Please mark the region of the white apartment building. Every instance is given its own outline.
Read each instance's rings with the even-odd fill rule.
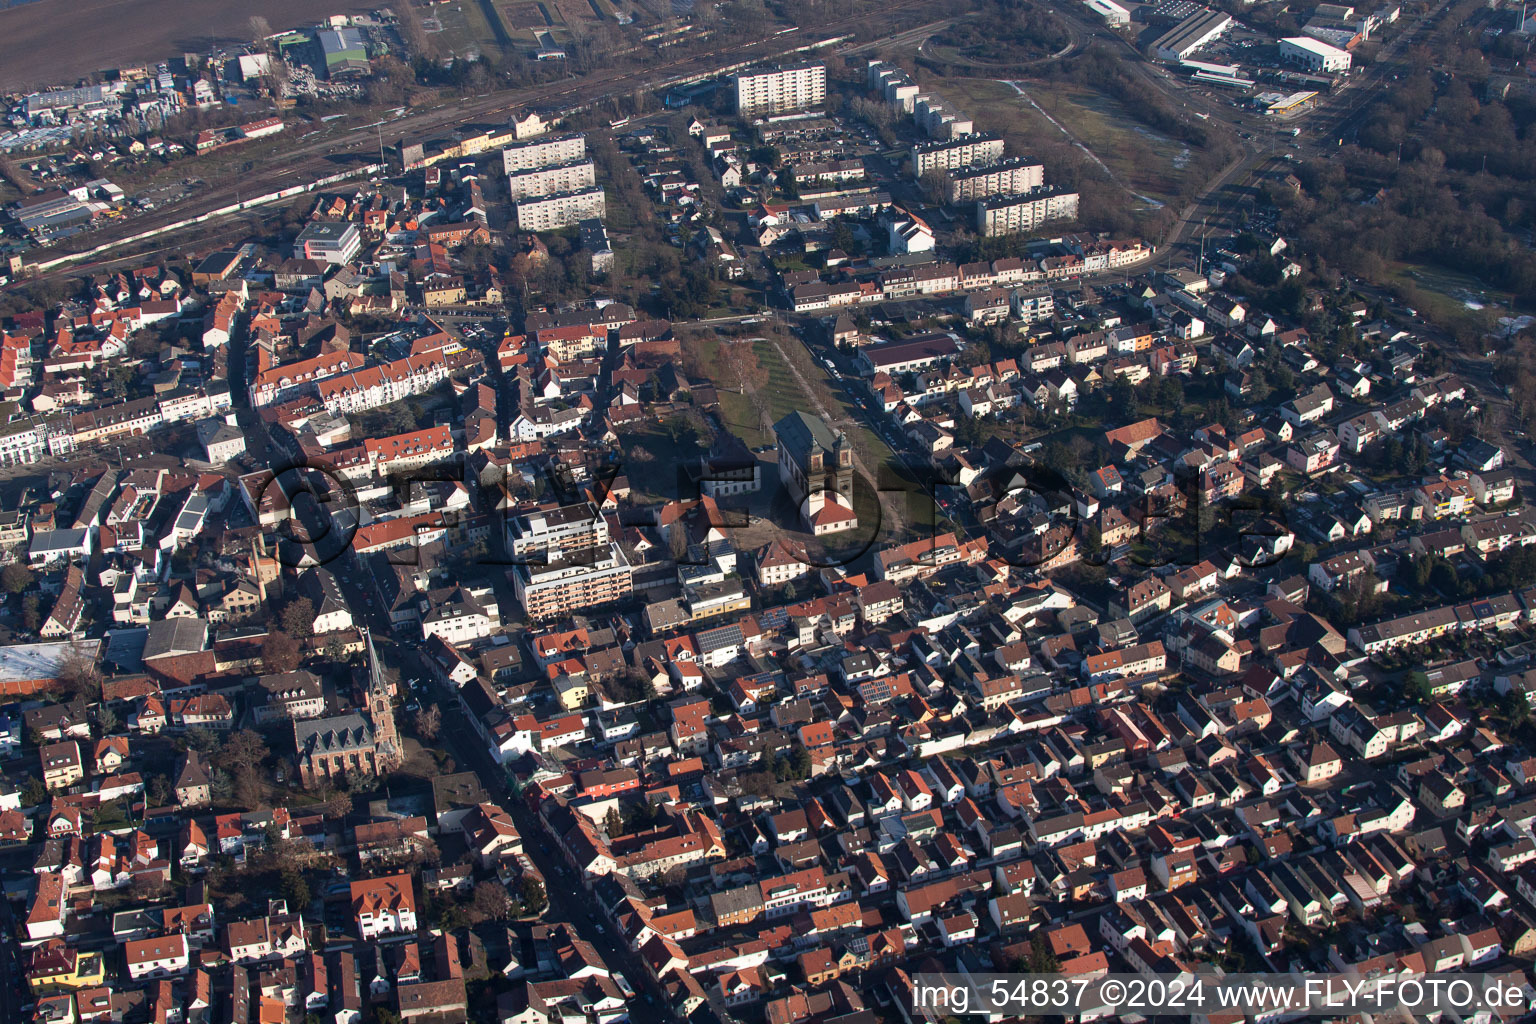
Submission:
[[[30,421],[17,421],[3,426],[0,430],[0,464],[5,466],[34,463],[44,456],[47,449],[44,433],[40,428],[40,424]]]
[[[515,594],[530,619],[537,621],[559,618],[578,610],[604,605],[628,597],[632,589],[632,569],[619,545],[610,541],[606,547],[584,551],[576,562],[551,561],[547,564],[528,563],[518,566],[513,576]]]
[[[317,221],[309,224],[301,231],[294,244],[294,258],[334,264],[344,264],[350,262],[362,249],[362,239],[357,224],[350,222],[329,222]]]
[[[1002,159],[1004,152],[1004,142],[1000,136],[985,132],[975,133],[946,140],[916,144],[911,149],[912,174],[919,179],[927,172],[935,169],[948,170],[977,165],[993,163]]]
[[[1351,69],[1352,55],[1347,51],[1308,36],[1281,38],[1279,46],[1281,60],[1299,64],[1315,72],[1331,73],[1346,72]]]
[[[573,551],[605,546],[610,538],[606,521],[591,502],[583,502],[550,509],[527,513],[509,518],[507,544],[513,555],[522,558],[538,555],[554,558]]]
[[[814,62],[740,73],[733,78],[737,115],[750,116],[806,109],[823,104],[826,94],[826,68],[824,63]]]
[[[1054,315],[1054,293],[1047,287],[1035,286],[1015,290],[1010,298],[1010,311],[1013,318],[1028,324],[1051,319]]]
[[[1014,157],[989,165],[957,168],[946,171],[947,185],[947,201],[952,205],[993,196],[1026,193],[1044,185],[1043,165],[1025,157]]]
[[[584,135],[577,132],[558,136],[539,137],[507,146],[502,152],[504,173],[510,175],[516,171],[573,163],[585,159],[587,155]]]
[[[416,354],[378,366],[370,366],[354,372],[335,375],[317,382],[316,389],[320,400],[332,415],[368,410],[430,390],[449,375],[446,359],[438,352]]]
[[[940,97],[932,95],[921,95],[914,103],[913,115],[915,123],[930,138],[949,140],[974,133],[974,123],[970,118],[956,110],[947,107]]]
[[[514,200],[592,188],[595,184],[595,169],[591,159],[577,162],[515,171],[508,174],[509,199]]]
[[[988,236],[1031,231],[1043,224],[1054,220],[1075,219],[1078,213],[1079,194],[1056,187],[1038,189],[1020,195],[1002,196],[981,200],[976,203],[976,229],[980,234]]]
[[[443,604],[433,608],[424,616],[422,624],[423,641],[435,636],[441,637],[446,643],[455,646],[490,636],[500,624],[499,617],[494,618],[470,598]]]
[[[556,230],[589,218],[603,218],[606,213],[605,195],[603,189],[595,187],[528,199],[516,203],[517,222],[520,230],[535,232]]]
[[[913,113],[915,102],[920,93],[920,89],[905,70],[885,62],[872,60],[867,63],[867,85],[870,90],[879,93],[887,104],[900,108],[903,113]]]
[[[134,980],[165,977],[179,974],[188,969],[190,962],[190,950],[186,934],[176,933],[140,940],[131,940],[123,944],[129,978]]]

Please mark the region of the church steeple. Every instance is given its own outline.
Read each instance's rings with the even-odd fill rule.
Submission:
[[[363,633],[369,678],[367,701],[367,714],[374,733],[376,770],[381,774],[399,767],[403,760],[403,751],[395,724],[392,700],[384,681],[384,677],[369,631],[365,628]]]

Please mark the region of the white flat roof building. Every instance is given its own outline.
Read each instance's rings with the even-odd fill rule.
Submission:
[[[573,191],[523,199],[514,204],[519,230],[538,232],[555,230],[591,218],[602,218],[606,212],[604,189],[593,187]]]
[[[1113,0],[1084,0],[1085,5],[1095,13],[1102,17],[1110,27],[1118,28],[1127,27],[1130,23],[1131,18],[1128,10]]]
[[[734,78],[735,105],[737,114],[744,116],[779,113],[816,107],[826,101],[826,67],[821,61],[738,73]]]
[[[1308,36],[1282,38],[1278,46],[1282,60],[1303,65],[1311,70],[1332,73],[1349,71],[1353,58],[1349,52]]]
[[[502,152],[504,172],[509,175],[521,171],[572,163],[583,160],[586,156],[585,137],[580,133],[570,133],[558,136],[534,138],[530,140],[509,144]]]
[[[1234,24],[1233,18],[1224,12],[1202,7],[1195,13],[1186,18],[1160,37],[1152,44],[1155,55],[1163,61],[1182,61],[1230,30]]]

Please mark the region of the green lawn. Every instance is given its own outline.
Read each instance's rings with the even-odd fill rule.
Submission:
[[[1446,327],[1482,323],[1495,317],[1509,315],[1509,307],[1515,300],[1513,293],[1496,288],[1474,276],[1436,265],[1419,263],[1395,263],[1390,265],[1386,286],[1399,289],[1407,304],[1416,308],[1422,317]],[[1471,308],[1469,302],[1483,306],[1482,310]],[[1528,313],[1528,308],[1517,311]]]
[[[773,437],[761,429],[760,405],[765,402],[770,421],[775,422],[796,409],[809,408],[809,401],[772,343],[764,339],[751,341],[752,346],[766,380],[754,396],[740,393],[740,380],[722,355],[722,342],[718,335],[692,339],[688,343],[696,356],[702,373],[718,387],[722,418],[726,427],[751,448],[772,443]]]
[[[472,52],[494,58],[502,54],[502,48],[480,5],[478,0],[461,0],[457,3],[436,5],[423,11],[426,17],[438,18],[444,28],[442,32],[428,34],[428,39],[436,45],[441,56],[445,58],[451,55],[466,56]]]
[[[1171,196],[1183,162],[1188,158],[1187,147],[1140,124],[1129,110],[1115,99],[1077,85],[1026,80],[1022,83],[1031,98],[1049,115],[1049,119],[1005,83],[982,79],[949,79],[940,84],[942,92],[955,95],[955,102],[974,116],[978,128],[1002,133],[1012,154],[1031,154],[1037,152],[1039,140],[1062,141],[1068,137],[1051,120],[1057,122],[1110,168],[1117,178],[1134,190],[1155,196]]]

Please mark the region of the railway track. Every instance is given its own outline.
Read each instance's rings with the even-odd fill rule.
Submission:
[[[499,115],[508,114],[531,106],[577,108],[640,90],[663,88],[673,81],[740,63],[772,59],[804,51],[811,41],[870,32],[881,33],[860,45],[865,46],[904,36],[914,29],[893,24],[900,14],[928,6],[930,0],[893,0],[874,15],[862,15],[820,27],[813,33],[796,33],[734,43],[701,53],[637,69],[600,72],[565,82],[467,99],[388,122],[388,134],[395,138],[428,138]],[[220,184],[152,217],[123,220],[120,232],[95,232],[79,240],[89,248],[172,223],[238,202],[238,196],[258,194],[293,184],[293,178],[312,180],[341,170],[349,158],[359,165],[377,157],[378,135],[361,131],[348,140],[327,139],[299,145],[264,159],[263,166],[239,176],[238,184]],[[38,262],[65,254],[70,250],[39,250],[29,255]],[[98,263],[76,265],[63,273],[75,272]]]

